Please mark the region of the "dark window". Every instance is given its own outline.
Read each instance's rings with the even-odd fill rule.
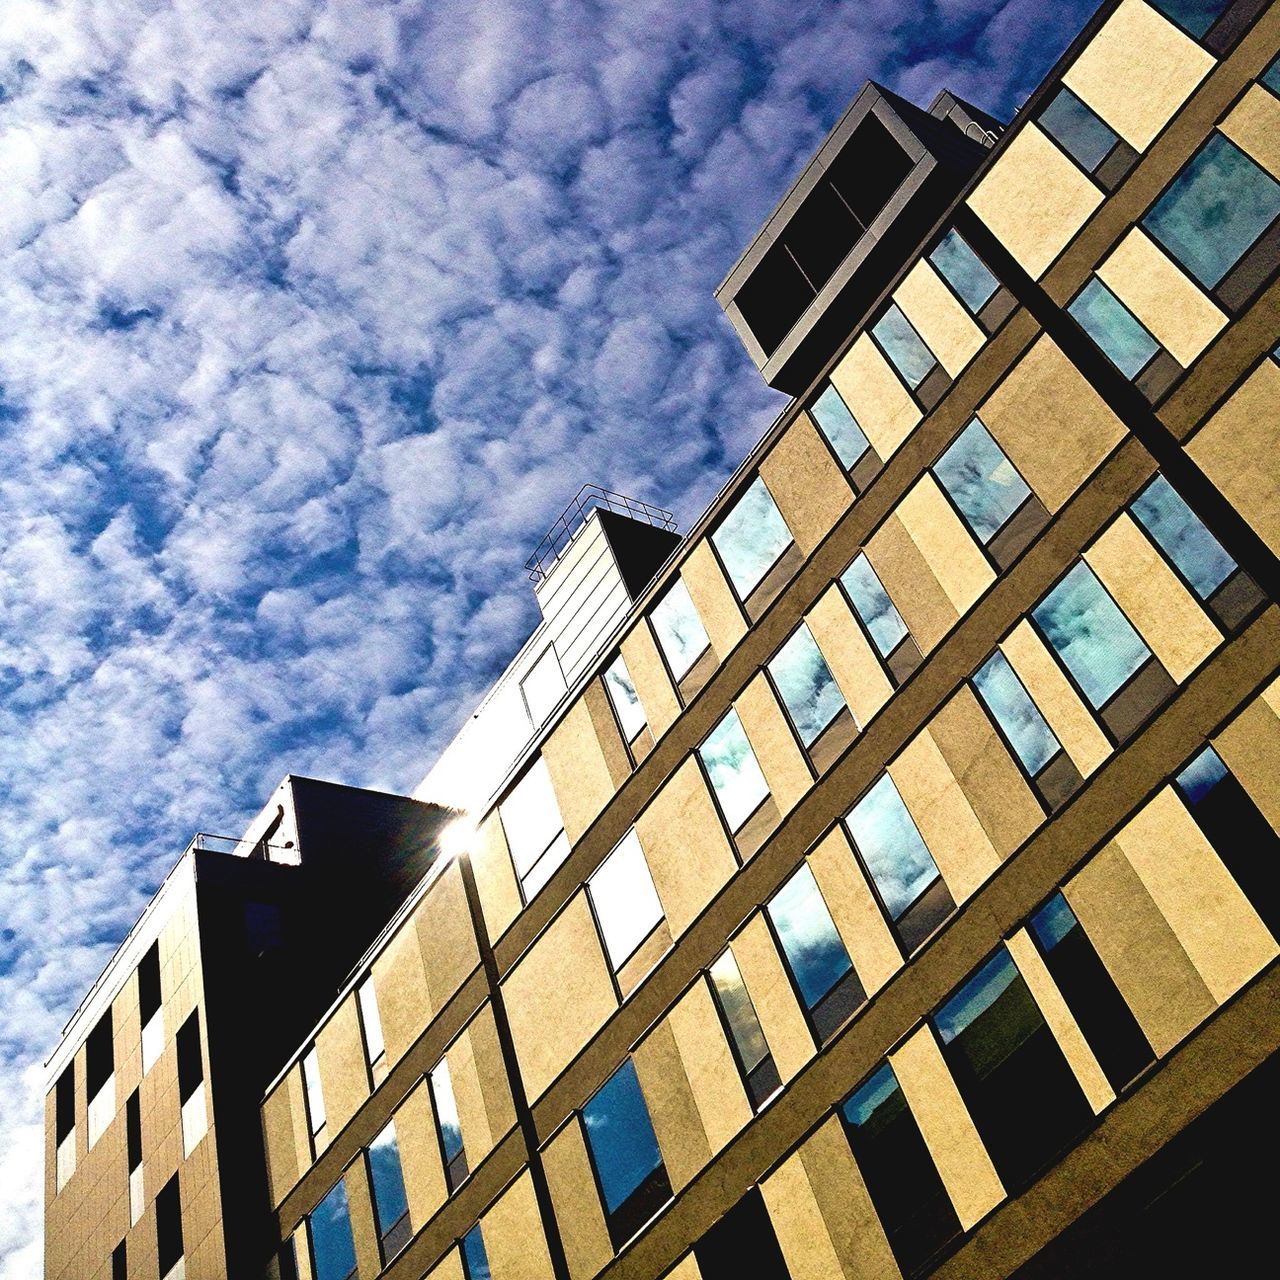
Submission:
[[[246,944],[250,952],[256,955],[278,950],[284,945],[283,921],[280,907],[275,903],[247,902],[244,907],[244,920]]]
[[[992,299],[999,287],[998,281],[963,238],[953,229],[948,231],[929,256],[930,261],[956,293],[969,311],[976,315]]]
[[[184,1022],[177,1034],[177,1051],[180,1101],[184,1103],[190,1098],[203,1080],[203,1066],[198,1012],[193,1012]]]
[[[130,1173],[142,1163],[143,1157],[139,1091],[135,1089],[128,1099],[126,1106],[127,1166]]]
[[[113,1074],[113,1032],[112,1011],[108,1009],[88,1037],[86,1047],[86,1090],[88,1098],[92,1099]]]
[[[491,1280],[491,1273],[482,1234],[481,1226],[478,1222],[463,1238],[460,1248],[464,1272],[466,1280]]]
[[[381,1244],[383,1264],[387,1265],[407,1244],[412,1234],[397,1138],[393,1122],[389,1122],[369,1146],[367,1154],[377,1228]]]
[[[931,1156],[890,1065],[886,1062],[843,1104],[842,1115],[858,1167],[894,1254],[905,1274],[913,1274],[960,1232],[960,1223]]]
[[[1119,1092],[1155,1058],[1147,1038],[1062,894],[1058,892],[1031,918],[1029,930],[1059,990],[1113,1088]]]
[[[55,1089],[55,1124],[56,1140],[59,1145],[73,1131],[75,1123],[75,1069],[73,1060],[64,1069],[58,1079]]]
[[[357,1273],[357,1264],[345,1182],[341,1178],[308,1218],[309,1230],[315,1280],[346,1280]]]
[[[915,162],[884,124],[873,115],[869,115],[858,126],[853,136],[826,172],[836,189],[863,226],[869,226],[912,171]]]
[[[182,1257],[184,1252],[181,1207],[178,1175],[176,1173],[166,1184],[157,1197],[156,1204],[157,1244],[160,1277],[164,1278]],[[327,1277],[318,1277],[318,1280],[327,1280]]]
[[[115,1248],[112,1253],[111,1266],[111,1280],[127,1280],[128,1271],[127,1262],[127,1244],[123,1239]]]
[[[757,1188],[753,1188],[703,1235],[693,1250],[702,1280],[742,1280],[745,1275],[752,1280],[790,1280],[790,1273],[787,1267],[762,1196]]]
[[[162,997],[159,945],[156,941],[148,950],[137,968],[140,1020],[144,1026],[160,1008]]]
[[[709,975],[713,994],[719,1011],[728,1032],[729,1040],[754,1108],[761,1106],[782,1084],[749,993],[732,952],[727,950],[710,966]]]
[[[615,1249],[622,1247],[671,1197],[672,1191],[632,1060],[628,1058],[585,1106],[581,1114],[587,1142],[603,1200],[608,1229]]]
[[[816,296],[816,292],[784,243],[778,242],[768,250],[732,299],[766,355],[771,355]]]
[[[294,1241],[292,1237],[284,1242],[278,1254],[279,1280],[298,1280],[298,1274],[297,1255]]]
[[[1012,1194],[1026,1186],[1036,1174],[1071,1143],[1092,1118],[1092,1112],[1066,1060],[1008,952],[1002,947],[937,1011],[932,1020],[942,1042],[944,1056],[1001,1180]]]

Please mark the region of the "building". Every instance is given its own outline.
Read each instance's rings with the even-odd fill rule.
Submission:
[[[872,85],[863,91],[720,288],[719,299],[765,378],[795,397],[691,531],[677,540],[666,514],[601,492],[585,495],[530,562],[545,621],[411,801],[347,792],[331,852],[314,855],[301,809],[274,800],[244,837],[256,858],[189,852],[69,1027],[49,1066],[48,1280],[134,1276],[557,1280],[1047,1277],[1229,1274],[1265,1255],[1280,1040],[1280,484],[1275,443],[1280,393],[1280,7],[1261,0],[1124,0],[1105,4],[1007,128],[945,92],[926,113]],[[355,928],[263,925],[283,975],[270,985],[237,975],[268,959],[247,904],[329,901],[336,883],[368,895]],[[385,850],[353,874],[353,846]]]

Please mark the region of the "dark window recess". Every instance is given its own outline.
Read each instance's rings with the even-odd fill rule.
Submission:
[[[192,1095],[203,1080],[203,1069],[198,1011],[193,1013],[184,1022],[177,1035],[177,1050],[180,1102],[185,1103]]]
[[[827,177],[861,224],[869,226],[913,169],[915,163],[890,132],[874,115],[869,115],[858,127],[853,136],[827,171]]]
[[[1059,990],[1113,1088],[1119,1092],[1154,1060],[1154,1052],[1143,1031],[1063,895],[1057,892],[1032,918],[1028,929]]]
[[[759,1188],[752,1188],[736,1205],[707,1231],[694,1247],[694,1254],[702,1280],[741,1280],[747,1274],[751,1280],[792,1280]]]
[[[141,1164],[143,1159],[139,1091],[135,1089],[128,1099],[126,1106],[127,1162],[127,1169],[131,1172]]]
[[[816,293],[783,243],[779,242],[770,248],[735,295],[734,300],[746,322],[766,355],[771,355],[813,300]]]
[[[299,1280],[296,1251],[293,1239],[289,1238],[283,1245],[278,1255],[278,1265],[280,1280]]]
[[[162,1279],[183,1256],[184,1249],[178,1174],[174,1174],[156,1198],[156,1221],[159,1270]]]
[[[841,1112],[858,1166],[895,1257],[906,1275],[916,1274],[961,1232],[960,1222],[890,1064],[885,1063],[844,1103]]]
[[[933,1017],[950,1070],[1001,1179],[1011,1195],[1022,1189],[1071,1144],[1093,1117],[1078,1082],[1008,952],[1003,947],[968,980]]]
[[[113,1026],[111,1010],[109,1008],[86,1040],[86,1092],[89,1099],[94,1097],[113,1073]]]
[[[864,228],[855,218],[847,203],[827,180],[821,178],[788,223],[783,233],[784,242],[814,289],[820,291],[863,233]]]
[[[74,1060],[63,1071],[59,1077],[55,1089],[55,1123],[56,1141],[59,1145],[74,1130],[75,1120],[75,1077]]]
[[[111,1280],[127,1280],[128,1269],[127,1262],[127,1243],[122,1239],[112,1252],[111,1267]]]
[[[1280,937],[1280,837],[1214,749],[1206,746],[1175,778],[1176,788],[1202,832],[1272,934]]]
[[[157,941],[146,952],[137,970],[138,980],[139,1008],[141,1025],[145,1026],[155,1013],[159,1011],[162,999],[159,946]]]

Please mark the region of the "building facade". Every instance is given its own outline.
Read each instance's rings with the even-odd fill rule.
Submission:
[[[187,1030],[222,959],[223,922],[201,912],[197,873],[158,986],[174,1010],[149,1050],[143,1006],[156,1007],[144,917],[51,1059],[46,1179],[49,1277],[304,1277],[308,1280],[678,1280],[1231,1274],[1263,1251],[1280,1043],[1280,462],[1280,7],[1261,0],[1124,0],[1105,4],[1007,128],[946,92],[925,112],[872,85],[863,90],[721,287],[717,296],[765,379],[794,398],[689,534],[677,540],[664,513],[597,492],[530,562],[545,622],[414,795],[418,853],[379,822],[337,824],[333,846],[394,848],[361,932],[264,1004],[290,1013],[260,1054],[218,1002]],[[225,876],[306,872],[302,836],[299,868],[224,857]],[[277,807],[245,836],[253,850],[278,840]],[[185,1127],[197,1088],[217,1123]]]

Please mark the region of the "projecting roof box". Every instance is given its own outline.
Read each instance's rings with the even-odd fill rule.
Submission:
[[[767,383],[791,394],[800,394],[868,310],[905,257],[988,152],[1002,127],[1000,122],[944,91],[926,112],[873,83],[867,83],[715,294]]]

